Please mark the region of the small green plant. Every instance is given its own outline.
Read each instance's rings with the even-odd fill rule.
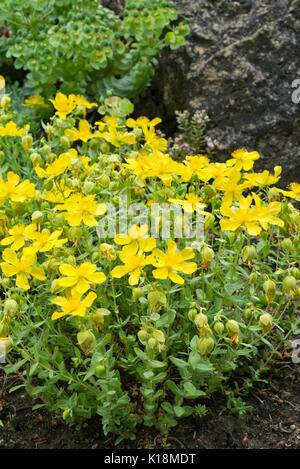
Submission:
[[[176,111],[175,113],[179,132],[177,136],[168,140],[168,149],[171,156],[176,160],[183,160],[187,155],[191,155],[191,156],[203,153],[210,155],[212,154],[215,143],[207,134],[207,125],[210,120],[205,110],[196,111],[193,115],[187,110],[183,111]]]
[[[162,48],[169,47],[175,49],[183,44],[189,31],[188,24],[176,22],[177,14],[172,3],[153,0],[126,0],[123,13],[120,17],[94,0],[2,0],[0,7],[0,26],[4,26],[5,32],[0,39],[0,52],[18,69],[26,71],[25,88],[27,94],[41,94],[46,97],[53,96],[58,88],[65,93],[81,93],[93,96],[106,95],[108,88],[120,97],[136,98],[143,92],[153,74],[157,56]]]

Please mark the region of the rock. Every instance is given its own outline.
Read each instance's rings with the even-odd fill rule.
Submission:
[[[262,158],[255,163],[255,170],[270,169],[279,164],[284,168],[281,181],[283,186],[292,181],[300,182],[300,102],[292,101],[292,94],[297,91],[292,86],[293,81],[300,78],[299,71],[299,44],[297,40],[300,30],[300,0],[242,0],[238,1],[224,0],[215,1],[207,0],[173,0],[181,17],[189,17],[191,33],[187,38],[186,45],[176,51],[164,50],[159,63],[149,96],[154,94],[159,97],[159,108],[165,115],[166,120],[174,121],[174,111],[187,109],[193,112],[205,108],[211,119],[209,134],[217,142],[216,155],[217,160],[226,160],[234,149],[245,148],[249,151],[257,150]],[[299,90],[296,101],[300,99],[300,79],[297,86]],[[141,103],[145,110],[149,108],[145,101]]]

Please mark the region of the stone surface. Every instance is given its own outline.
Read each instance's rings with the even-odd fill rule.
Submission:
[[[211,119],[209,135],[218,142],[216,154],[218,160],[226,159],[232,151],[238,148],[245,148],[250,151],[257,150],[262,156],[255,166],[255,170],[270,169],[279,164],[283,167],[282,186],[294,180],[300,182],[300,103],[292,102],[292,93],[296,91],[292,86],[293,81],[300,78],[300,51],[299,47],[300,23],[300,0],[242,0],[238,1],[222,0],[174,0],[181,17],[189,17],[191,33],[183,47],[175,51],[165,50],[162,55],[148,97],[138,107],[138,111],[151,112],[150,98],[155,95],[158,104],[157,108],[166,120],[174,121],[174,111],[187,109],[193,111],[205,108]]]

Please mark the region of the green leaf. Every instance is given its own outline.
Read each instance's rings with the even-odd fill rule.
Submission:
[[[185,409],[183,407],[179,406],[175,406],[173,407],[174,409],[175,415],[180,418],[181,416],[182,418],[185,413]]]
[[[170,390],[177,396],[182,396],[183,393],[181,389],[179,389],[173,381],[169,380],[166,383],[167,386],[169,390]]]
[[[5,368],[5,372],[8,374],[17,372],[28,360],[27,359],[23,359],[12,365],[6,365]]]
[[[145,379],[151,379],[154,375],[155,374],[151,371],[146,371],[148,372],[144,372],[143,375]]]
[[[186,391],[186,395],[185,397],[189,399],[193,399],[198,397],[206,395],[207,394],[203,391],[197,389],[191,382],[187,381],[184,384],[184,390]]]

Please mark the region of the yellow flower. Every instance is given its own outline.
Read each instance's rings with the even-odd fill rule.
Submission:
[[[40,178],[47,178],[48,181],[52,180],[55,177],[61,174],[66,171],[66,170],[69,166],[71,162],[71,159],[69,154],[65,153],[63,153],[52,163],[50,163],[46,165],[46,169],[41,168],[39,165],[34,168],[37,174]]]
[[[78,154],[77,150],[73,148],[72,148],[62,155],[66,155],[71,158],[71,162],[70,169],[76,174],[78,173],[79,169],[83,171],[88,174],[96,167],[96,163],[89,166],[90,161],[91,163],[91,158]]]
[[[145,252],[151,251],[156,245],[156,240],[152,238],[145,237],[148,231],[148,225],[145,224],[140,227],[135,225],[130,227],[127,235],[119,234],[114,238],[114,242],[119,245],[126,245],[138,242],[139,247]]]
[[[9,96],[5,95],[0,98],[0,107],[5,110],[7,109],[10,102],[11,102],[11,98]]]
[[[243,170],[247,171],[253,168],[254,160],[256,160],[260,158],[259,152],[255,151],[249,152],[244,149],[238,149],[232,153],[233,158],[226,161],[226,165],[229,166],[234,166],[237,171]]]
[[[87,296],[83,300],[81,294],[73,291],[71,297],[67,298],[59,296],[51,300],[52,303],[61,307],[62,308],[62,312],[55,311],[52,315],[52,320],[54,320],[69,314],[76,316],[84,317],[86,313],[86,309],[92,305],[97,296],[95,292],[89,292]]]
[[[193,193],[187,193],[185,197],[186,199],[187,200],[174,199],[172,198],[168,199],[169,202],[177,204],[181,204],[186,212],[188,213],[192,213],[195,211],[203,215],[209,215],[209,212],[202,211],[205,205],[206,204],[200,203],[203,201],[200,197]]]
[[[44,99],[42,96],[36,95],[31,95],[25,100],[25,104],[22,104],[22,106],[27,107],[49,107],[49,105],[45,103]]]
[[[54,203],[58,204],[59,203],[63,203],[69,196],[73,190],[66,186],[64,181],[63,179],[59,182],[60,190],[56,189],[54,185],[53,189],[50,191],[45,191],[42,196],[44,198],[48,201]]]
[[[207,166],[209,162],[209,158],[207,156],[200,154],[193,156],[187,156],[184,162],[187,167],[195,173],[200,180],[202,180],[203,174],[203,169]],[[207,180],[210,179],[209,176]]]
[[[300,184],[295,182],[293,182],[289,184],[288,189],[289,189],[288,191],[276,188],[275,189],[279,192],[288,197],[300,200]]]
[[[106,279],[105,273],[100,272],[96,272],[97,266],[88,262],[84,262],[78,266],[74,267],[68,264],[63,264],[59,266],[60,273],[66,276],[61,278],[57,280],[57,285],[64,287],[75,287],[71,290],[81,294],[81,295],[85,293],[90,287],[89,282],[98,284],[103,283]]]
[[[194,258],[195,254],[192,248],[184,248],[181,252],[177,252],[177,245],[173,240],[169,240],[168,243],[167,252],[165,253],[159,249],[155,249],[150,257],[152,265],[157,268],[152,271],[153,274],[156,279],[166,279],[168,276],[174,283],[183,284],[185,280],[176,272],[182,272],[186,274],[191,274],[196,271],[198,265],[194,262],[184,262],[187,260]]]
[[[126,163],[124,163],[121,165],[128,169],[133,171],[136,176],[140,177],[144,174],[147,169],[151,167],[151,158],[146,151],[141,151],[137,158],[125,158]]]
[[[80,226],[82,222],[84,225],[91,226],[97,226],[97,222],[94,216],[98,216],[103,215],[106,211],[106,204],[98,204],[94,199],[96,195],[91,195],[85,196],[80,193],[75,193],[70,195],[70,196],[63,204],[56,206],[58,210],[65,210],[64,215],[70,226]]]
[[[252,173],[254,174],[249,173],[244,175],[245,178],[248,184],[248,187],[254,187],[256,186],[261,187],[274,184],[280,179],[280,175],[282,171],[282,170],[281,166],[276,166],[274,169],[274,175],[272,175],[266,170],[261,173]]]
[[[172,174],[176,174],[178,169],[178,165],[168,154],[164,154],[159,152],[154,152],[147,160],[147,165],[140,176],[143,180],[149,177],[160,177],[162,182],[166,186],[170,186],[172,182]]]
[[[280,202],[271,202],[268,206],[263,206],[257,194],[253,193],[253,195],[255,202],[255,206],[254,213],[257,219],[264,230],[268,230],[268,224],[274,224],[278,226],[283,227],[285,223],[280,218],[273,216],[277,214],[281,211],[281,206]]]
[[[43,269],[39,267],[33,267],[37,260],[35,254],[28,254],[23,252],[19,259],[15,251],[10,248],[6,248],[3,252],[2,257],[5,262],[1,262],[1,268],[4,274],[9,277],[16,275],[16,286],[27,291],[30,287],[28,281],[28,277],[32,276],[40,280],[45,280],[45,275]]]
[[[0,90],[3,90],[1,89],[5,88],[5,79],[1,74],[0,77]]]
[[[205,182],[209,181],[212,177],[213,178],[215,179],[215,183],[224,181],[224,178],[229,177],[230,176],[230,172],[231,170],[227,167],[225,163],[220,163],[216,162],[218,163],[211,163],[206,166],[200,171],[199,172],[199,179],[200,179]]]
[[[98,132],[94,133],[92,133],[89,123],[85,120],[81,120],[79,124],[79,129],[77,130],[71,129],[67,129],[65,132],[66,136],[72,141],[81,140],[86,143],[90,138],[99,137],[103,135]]]
[[[75,109],[76,105],[76,104],[72,98],[68,97],[62,93],[60,93],[60,92],[56,94],[55,100],[49,99],[49,101],[51,101],[53,105],[56,110],[55,114],[57,114],[58,115],[60,119],[64,120],[66,119],[66,115],[70,113]]]
[[[14,122],[10,121],[4,126],[0,125],[0,137],[11,136],[21,136],[26,132],[27,128],[19,128]]]
[[[155,126],[162,121],[160,118],[156,118],[149,121],[148,117],[140,116],[136,121],[130,117],[126,123],[127,126],[133,128],[140,127],[143,132],[146,144],[154,151],[159,151],[164,152],[167,147],[167,140],[163,138],[157,136],[155,132]]]
[[[97,103],[92,103],[88,102],[84,96],[79,94],[80,95],[76,95],[72,94],[68,98],[76,104],[76,106],[81,106],[87,109],[97,106]]]
[[[214,185],[217,190],[225,192],[222,203],[227,204],[231,204],[234,197],[239,200],[243,191],[248,187],[247,183],[243,183],[239,184],[240,179],[242,174],[238,171],[234,171],[225,179],[214,181]]]
[[[221,214],[229,218],[220,220],[221,230],[224,231],[234,231],[241,227],[245,227],[250,235],[257,236],[261,232],[261,228],[253,222],[259,222],[259,216],[257,212],[250,206],[252,202],[252,196],[245,197],[241,196],[239,200],[239,208],[235,207],[230,208],[228,203],[222,205],[220,209]]]
[[[133,133],[118,131],[116,127],[112,125],[108,125],[108,131],[99,134],[99,136],[116,147],[119,147],[124,144],[132,144],[136,143],[136,139]]]
[[[16,174],[11,171],[7,173],[7,182],[4,182],[0,177],[0,204],[3,204],[8,198],[13,202],[23,202],[26,200],[35,196],[35,188],[34,184],[27,179],[19,184],[20,179],[19,175]]]
[[[34,253],[39,251],[40,252],[46,252],[57,246],[59,246],[66,243],[69,240],[66,238],[58,239],[61,234],[63,230],[57,230],[51,233],[48,229],[43,229],[42,232],[36,232],[34,236],[35,241],[32,246],[28,248],[28,252]]]
[[[130,245],[124,246],[121,252],[120,251],[119,257],[124,264],[123,266],[116,266],[111,272],[111,276],[114,278],[120,278],[128,274],[129,274],[129,284],[134,285],[138,284],[140,276],[142,272],[142,268],[150,263],[150,256],[146,257],[145,258],[143,250],[139,248],[137,243],[131,243]]]
[[[23,247],[25,243],[25,239],[34,239],[36,232],[36,228],[35,224],[25,225],[19,224],[13,226],[8,232],[9,236],[2,239],[1,244],[6,246],[12,243],[11,249],[16,251]]]

